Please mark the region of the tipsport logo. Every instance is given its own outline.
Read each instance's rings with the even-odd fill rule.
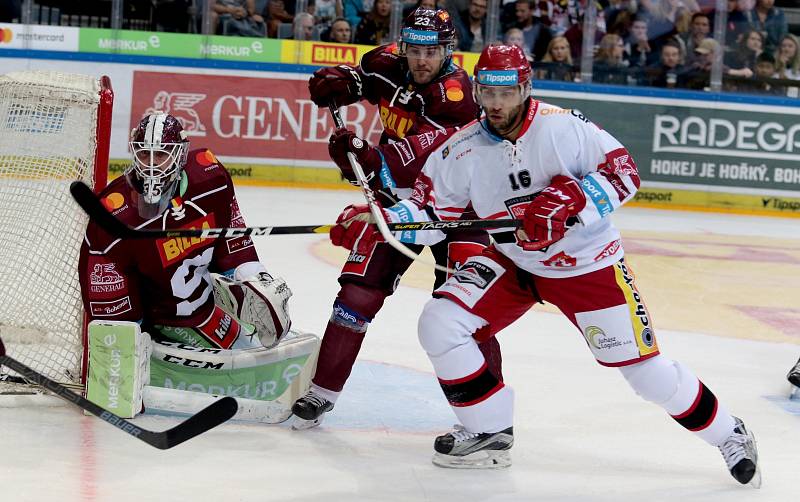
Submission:
[[[485,70],[483,71],[479,71],[477,77],[478,83],[484,85],[500,86],[507,85],[516,85],[518,82],[517,70]]]
[[[6,43],[10,43],[12,41],[13,35],[13,31],[9,28],[0,28],[0,44]]]
[[[413,29],[406,28],[402,30],[402,41],[409,44],[422,44],[426,45],[438,43],[438,32],[432,31],[413,30]]]

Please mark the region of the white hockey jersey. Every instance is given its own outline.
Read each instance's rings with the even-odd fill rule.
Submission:
[[[430,155],[416,181],[412,196],[387,209],[390,220],[398,222],[457,219],[470,206],[481,219],[522,218],[528,203],[559,174],[578,179],[588,201],[563,239],[542,250],[526,251],[518,245],[514,230],[509,228],[489,230],[499,251],[508,257],[519,267],[534,274],[546,277],[564,277],[584,274],[607,266],[621,259],[623,252],[619,233],[607,216],[633,197],[640,183],[636,165],[627,151],[614,137],[591,122],[576,110],[565,109],[532,99],[519,137],[514,144],[489,132],[485,121],[476,121],[463,128]],[[441,231],[400,231],[396,235],[402,242],[431,245],[445,238]]]

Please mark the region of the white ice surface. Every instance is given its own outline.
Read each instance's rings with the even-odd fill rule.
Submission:
[[[462,471],[441,469],[430,464],[433,437],[455,422],[416,339],[416,318],[429,293],[401,286],[372,325],[352,377],[333,412],[320,429],[298,432],[281,427],[231,422],[170,451],[157,450],[67,406],[0,405],[0,501],[293,501],[412,500],[449,501],[497,500],[600,501],[797,501],[800,470],[800,406],[784,400],[789,388],[784,374],[800,354],[798,345],[769,343],[659,330],[661,352],[693,368],[710,389],[757,434],[764,484],[760,491],[738,485],[727,472],[719,452],[681,428],[658,407],[636,397],[616,370],[597,366],[579,335],[562,316],[532,311],[500,335],[506,380],[516,391],[514,466],[502,471]],[[293,290],[292,311],[296,327],[322,334],[337,288],[338,269],[312,256],[309,248],[324,236],[270,236],[256,241],[268,269],[285,276]],[[359,201],[359,193],[241,187],[238,191],[243,211],[251,224],[314,224],[332,222],[345,203]],[[788,238],[797,235],[797,220],[624,209],[614,219],[622,229],[707,232]],[[176,424],[179,418],[146,416],[135,420],[140,426],[160,430]]]

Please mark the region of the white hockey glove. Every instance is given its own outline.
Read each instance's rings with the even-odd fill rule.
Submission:
[[[288,310],[288,301],[292,294],[288,286],[283,278],[273,278],[268,272],[261,272],[254,276],[238,281],[219,274],[211,273],[214,283],[214,294],[216,303],[228,312],[235,316],[243,323],[254,326],[256,333],[262,345],[269,348],[275,345],[289,330],[291,322]]]

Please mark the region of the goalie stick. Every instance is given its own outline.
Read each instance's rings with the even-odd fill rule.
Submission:
[[[67,401],[94,415],[113,426],[156,448],[164,450],[178,445],[223,423],[235,415],[238,409],[238,404],[234,398],[226,396],[217,400],[207,407],[176,426],[163,432],[155,432],[143,429],[124,419],[106,410],[10,357],[6,355],[4,345],[0,339],[0,365],[4,365],[23,376],[26,380],[39,385]]]
[[[108,211],[90,187],[81,181],[75,181],[70,186],[70,192],[77,203],[99,226],[112,235],[128,239],[142,239],[188,237],[213,238],[228,238],[251,235],[257,236],[319,233],[328,233],[334,225],[274,226],[206,228],[200,229],[177,229],[163,230],[147,229],[141,230],[129,227],[112,215]],[[476,228],[493,228],[516,227],[522,225],[520,220],[504,219],[506,220],[468,220],[438,221],[384,224],[391,231],[440,230],[446,232],[453,229]]]

